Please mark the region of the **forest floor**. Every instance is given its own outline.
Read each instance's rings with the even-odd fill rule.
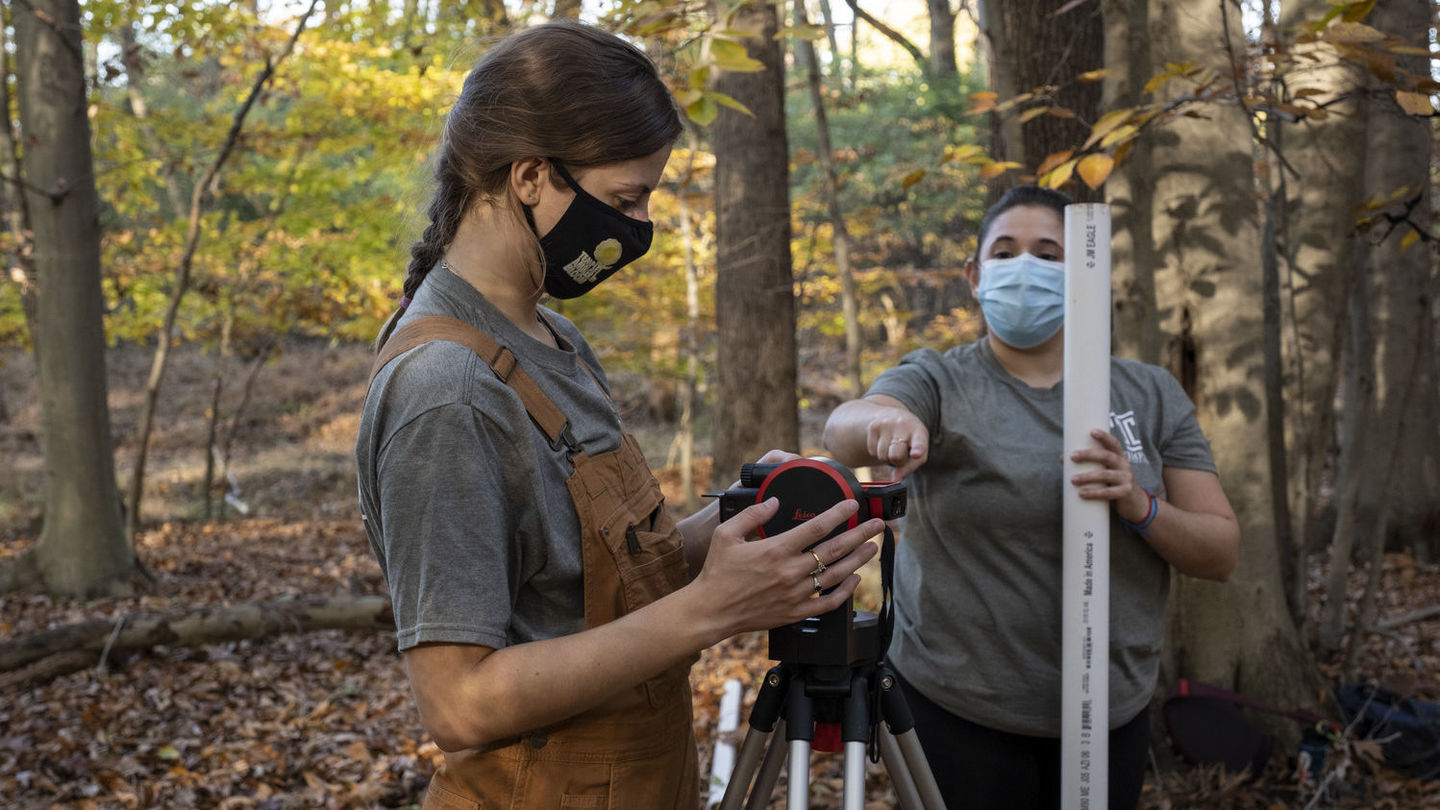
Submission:
[[[155,647],[45,682],[0,687],[0,808],[181,808],[416,807],[440,753],[419,724],[393,638],[385,633],[321,631],[197,647]],[[357,516],[352,451],[369,355],[363,347],[292,346],[262,371],[233,443],[234,494],[248,513],[204,518],[200,493],[213,360],[189,351],[174,354],[152,443],[139,555],[156,580],[132,596],[79,603],[24,592],[0,596],[0,640],[86,619],[117,619],[136,612],[170,612],[200,605],[321,596],[382,594],[386,591]],[[1440,808],[1440,781],[1421,782],[1375,765],[1376,746],[1352,740],[1332,749],[1326,763],[1327,790],[1299,782],[1293,759],[1278,751],[1260,779],[1183,766],[1160,738],[1152,739],[1157,768],[1147,777],[1144,808]],[[38,533],[39,488],[43,477],[38,399],[30,358],[12,351],[0,355],[0,496],[0,565],[27,550]],[[1369,637],[1359,652],[1358,677],[1433,700],[1440,696],[1440,618]],[[769,661],[764,634],[753,632],[705,651],[692,674],[702,773],[708,773],[720,699],[727,679],[745,686],[744,717]],[[110,353],[112,425],[118,470],[129,471],[150,354],[124,346]],[[1440,566],[1417,564],[1404,555],[1387,555],[1380,603],[1382,615],[1398,615],[1440,601]],[[811,777],[812,807],[840,807],[841,767],[836,755],[816,755]],[[672,502],[683,501],[664,428],[640,432]],[[876,765],[867,776],[867,810],[894,806],[886,774]],[[228,420],[239,399],[234,379],[221,403]],[[811,414],[803,430],[814,439],[820,414]],[[644,425],[643,396],[628,410]],[[783,777],[770,806],[784,806]],[[697,481],[708,476],[708,461],[697,466]]]

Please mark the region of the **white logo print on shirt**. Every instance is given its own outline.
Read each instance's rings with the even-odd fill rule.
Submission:
[[[1149,464],[1143,445],[1136,431],[1136,420],[1134,411],[1130,410],[1122,414],[1109,413],[1110,424],[1119,429],[1122,436],[1124,448],[1131,465]]]

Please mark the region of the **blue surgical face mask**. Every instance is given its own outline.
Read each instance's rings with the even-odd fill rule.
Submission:
[[[988,259],[982,262],[977,295],[988,326],[998,339],[1015,348],[1028,349],[1043,343],[1057,333],[1064,323],[1064,305],[1065,273],[1063,262],[1041,260],[1027,253],[1012,258]]]

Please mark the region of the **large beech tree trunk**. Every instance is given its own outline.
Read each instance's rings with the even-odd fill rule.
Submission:
[[[11,6],[16,42],[16,86],[24,142],[21,150],[25,205],[33,232],[33,266],[37,279],[35,338],[43,417],[46,483],[44,527],[32,554],[16,570],[39,578],[51,593],[89,597],[111,589],[136,571],[135,557],[123,534],[107,404],[98,204],[94,180],[79,8],[76,0],[31,0]]]
[[[784,68],[775,34],[779,28],[774,4],[749,1],[733,13],[731,28],[756,35],[742,38],[749,55],[763,64],[765,69],[749,73],[720,72],[714,89],[739,100],[754,116],[723,108],[713,125],[717,261],[716,318],[719,337],[718,380],[712,482],[722,486],[734,480],[742,463],[753,461],[774,447],[799,452],[797,367],[788,172],[789,159],[784,110]]]
[[[1262,334],[1262,289],[1260,239],[1250,123],[1242,106],[1207,105],[1204,118],[1181,118],[1167,125],[1153,152],[1153,237],[1158,251],[1157,292],[1170,365],[1195,400],[1198,420],[1213,448],[1219,476],[1239,520],[1242,536],[1239,566],[1225,585],[1177,576],[1171,606],[1171,621],[1163,672],[1167,677],[1188,676],[1218,684],[1280,706],[1315,706],[1319,699],[1319,678],[1287,609],[1276,546],[1267,460],[1263,355],[1258,337]],[[1193,61],[1230,76],[1229,53],[1244,54],[1240,20],[1234,7],[1207,0],[1151,0],[1148,19],[1152,60]],[[1183,93],[1184,87],[1167,85],[1161,95]]]

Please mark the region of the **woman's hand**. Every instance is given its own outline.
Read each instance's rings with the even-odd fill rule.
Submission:
[[[929,432],[925,425],[898,400],[887,395],[876,394],[841,404],[827,420],[824,435],[825,444],[838,460],[852,467],[872,466],[882,464],[893,467],[896,481],[903,478],[928,461]]]
[[[774,537],[752,540],[760,527],[774,517],[780,506],[778,499],[772,498],[743,510],[716,528],[703,569],[689,587],[703,590],[705,603],[717,619],[720,639],[741,631],[771,629],[839,608],[853,593],[861,579],[855,572],[878,552],[875,544],[866,541],[883,531],[884,523],[879,519],[868,520],[830,539],[820,542],[837,527],[853,519],[859,504],[848,499]]]
[[[1148,517],[1150,508],[1150,497],[1144,489],[1136,486],[1130,462],[1118,439],[1104,429],[1093,429],[1090,434],[1102,447],[1076,450],[1070,453],[1070,458],[1077,462],[1093,462],[1101,465],[1101,469],[1084,471],[1071,476],[1071,483],[1079,488],[1081,499],[1113,501],[1118,516],[1131,523],[1140,523]]]

